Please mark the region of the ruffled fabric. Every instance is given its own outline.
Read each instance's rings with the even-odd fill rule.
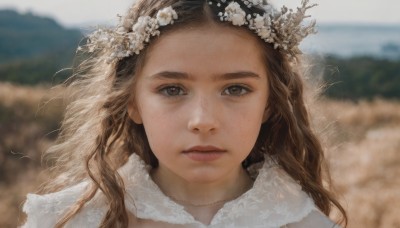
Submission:
[[[259,172],[252,189],[251,189],[238,198],[225,204],[217,213],[214,217],[209,226],[205,226],[194,219],[192,215],[185,211],[184,207],[176,203],[164,195],[158,187],[152,180],[148,171],[149,169],[141,159],[133,154],[126,165],[121,170],[121,175],[128,177],[128,181],[127,192],[131,199],[126,201],[126,205],[130,211],[140,218],[175,224],[197,225],[196,227],[257,227],[256,223],[261,227],[278,227],[301,220],[314,209],[316,209],[312,200],[291,177],[270,159],[265,161]]]
[[[270,159],[266,160],[261,168],[252,188],[236,199],[226,203],[216,214],[209,225],[205,225],[199,222],[181,206],[166,196],[152,180],[149,174],[149,167],[134,153],[119,171],[125,183],[126,191],[126,208],[138,218],[172,224],[180,225],[190,228],[250,227],[277,228],[292,223],[300,221],[316,209],[313,201],[287,173]],[[24,227],[53,227],[56,221],[81,195],[89,184],[85,182],[59,192],[41,196],[29,194],[23,209],[28,216],[28,220]],[[65,227],[98,227],[106,211],[106,202],[99,197],[95,197],[97,203],[92,201],[76,216]]]
[[[71,187],[58,192],[44,195],[28,194],[27,199],[23,207],[23,211],[28,215],[26,223],[21,227],[26,228],[52,228],[68,209],[76,203],[89,185],[89,182],[83,182]],[[94,196],[100,200],[92,201],[85,206],[80,213],[71,219],[65,227],[67,228],[78,227],[98,227],[106,211],[105,201],[99,199],[103,198]]]

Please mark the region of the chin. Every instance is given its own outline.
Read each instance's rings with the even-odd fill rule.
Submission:
[[[208,169],[210,170],[204,169],[200,169],[202,170],[194,170],[186,172],[182,177],[183,178],[188,182],[203,184],[210,183],[219,180],[220,178],[224,176],[221,172],[214,169]]]

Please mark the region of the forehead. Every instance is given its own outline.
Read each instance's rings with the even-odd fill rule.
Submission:
[[[206,24],[200,26],[188,27],[170,31],[162,35],[149,46],[143,68],[143,74],[149,74],[150,72],[167,70],[182,71],[190,72],[192,70],[198,71],[203,74],[205,70],[209,73],[224,73],[228,71],[248,70],[254,71],[265,72],[265,63],[259,38],[241,28],[235,28],[213,24]]]

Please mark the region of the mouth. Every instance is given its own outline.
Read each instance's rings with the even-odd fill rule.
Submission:
[[[183,153],[198,152],[202,153],[201,152],[205,153],[210,152],[225,152],[227,151],[214,146],[195,146],[193,147],[192,147],[188,149],[183,151]]]
[[[227,151],[214,146],[195,146],[183,151],[183,154],[187,156],[190,159],[194,161],[201,162],[210,162],[218,159]]]

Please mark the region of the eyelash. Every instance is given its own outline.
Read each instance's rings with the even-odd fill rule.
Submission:
[[[240,84],[233,84],[235,85],[231,85],[225,88],[222,92],[226,94],[222,94],[225,95],[230,95],[226,93],[224,92],[226,91],[233,88],[240,89],[241,92],[240,93],[235,95],[231,95],[229,96],[233,96],[240,97],[246,95],[251,92],[253,91],[247,86]]]
[[[164,86],[161,86],[161,87],[157,89],[158,93],[166,97],[173,98],[175,98],[181,96],[187,95],[187,93],[183,87],[184,86],[178,85],[168,85]],[[234,97],[239,97],[244,96],[249,93],[253,91],[247,86],[239,84],[235,84],[227,87],[223,89],[222,95],[233,96]],[[235,95],[232,94],[230,95],[228,91],[233,88],[238,89],[240,89],[240,93]],[[167,91],[170,89],[179,90],[178,94],[170,94],[171,91]],[[229,92],[232,93],[232,91]]]
[[[161,86],[161,88],[157,89],[159,93],[163,95],[163,96],[170,97],[176,97],[180,96],[187,95],[187,91],[186,93],[184,89],[183,90],[181,85],[168,85],[164,86]],[[180,89],[179,94],[174,95],[168,94],[168,89]],[[181,94],[182,90],[184,94]]]

